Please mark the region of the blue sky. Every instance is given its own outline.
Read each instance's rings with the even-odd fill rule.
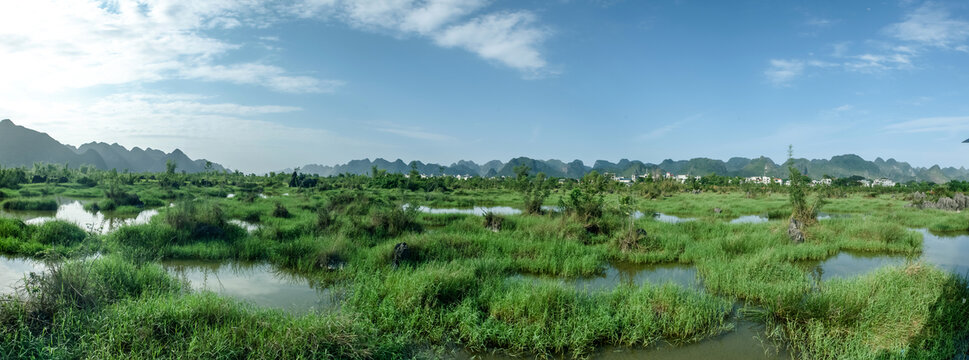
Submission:
[[[823,158],[851,152],[869,159],[891,157],[917,165],[969,166],[969,146],[960,143],[969,133],[969,3],[954,1],[651,1],[347,0],[223,1],[173,0],[131,1],[35,1],[0,4],[0,117],[47,133],[69,144],[99,141],[166,150],[181,149],[193,157],[204,157],[238,170],[261,172],[312,163],[333,164],[367,157],[438,162],[504,160],[517,156],[584,160],[632,158],[656,163],[665,159],[752,157],[764,155],[783,161],[789,143],[798,157]]]

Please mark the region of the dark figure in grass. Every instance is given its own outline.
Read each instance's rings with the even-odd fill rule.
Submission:
[[[394,269],[398,268],[400,262],[406,259],[408,247],[406,243],[402,242],[395,245],[393,253],[393,265]]]

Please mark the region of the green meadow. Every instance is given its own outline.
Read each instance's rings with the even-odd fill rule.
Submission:
[[[921,229],[954,234],[969,231],[969,213],[911,207],[911,189],[804,189],[807,200],[822,199],[813,211],[839,215],[804,225],[805,242],[795,244],[788,235],[788,220],[798,205],[784,186],[683,184],[661,181],[624,185],[595,174],[576,181],[527,176],[511,179],[410,179],[394,174],[321,178],[307,186],[290,186],[289,175],[255,176],[227,173],[178,175],[97,173],[73,174],[74,182],[27,184],[1,190],[0,253],[46,263],[44,272],[25,275],[0,301],[0,358],[258,358],[396,359],[450,357],[449,349],[521,357],[596,357],[603,348],[649,349],[661,344],[685,346],[735,331],[738,316],[763,325],[760,341],[776,344],[794,358],[831,359],[939,359],[966,356],[969,339],[969,287],[964,276],[919,259],[924,250]],[[212,292],[195,290],[159,264],[173,260],[267,263],[326,287],[346,289],[338,308],[294,314]],[[670,282],[618,283],[602,290],[571,286],[569,280],[602,275],[614,264],[676,264],[695,269],[700,287],[687,287]],[[151,208],[159,212],[149,220],[101,234],[61,219],[32,224],[16,215],[54,210],[62,197],[84,202],[86,211],[129,216]],[[828,259],[845,252],[908,257],[912,260],[851,277],[821,280],[803,265]],[[423,213],[418,206],[433,208],[511,207],[517,211],[481,209],[481,213]],[[763,216],[763,221],[737,224],[730,220],[749,215]],[[656,213],[693,220],[675,223],[657,220]]]

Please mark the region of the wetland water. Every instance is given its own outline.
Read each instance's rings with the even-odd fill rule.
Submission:
[[[269,264],[257,263],[195,261],[181,261],[172,260],[160,262],[162,266],[175,277],[188,281],[194,291],[210,291],[259,306],[280,309],[299,314],[315,311],[326,311],[338,309],[342,298],[342,291],[332,288],[325,288],[303,276],[278,270]],[[13,294],[14,288],[22,285],[24,277],[33,272],[38,274],[46,270],[43,262],[25,258],[4,256],[0,255],[0,295]]]
[[[843,252],[833,257],[820,262],[806,263],[808,270],[820,273],[822,281],[837,277],[848,278],[865,274],[882,267],[889,265],[901,265],[911,261],[920,261],[937,266],[941,269],[958,275],[969,275],[969,233],[933,233],[925,229],[914,229],[923,235],[923,250],[921,255],[912,257],[901,255],[850,252]]]
[[[762,343],[758,338],[763,338],[763,326],[741,319],[736,322],[734,329],[723,334],[694,343],[676,346],[664,343],[646,348],[607,347],[592,353],[590,359],[611,360],[654,359],[663,360],[722,359],[727,360],[771,360],[790,359],[791,357],[784,349],[780,349],[773,345]],[[458,350],[448,356],[458,359],[504,360],[533,358],[528,356],[512,356],[501,353],[475,353],[462,350]],[[552,356],[553,359],[572,359],[567,355]]]
[[[433,208],[426,206],[418,206],[417,208],[419,212],[430,214],[461,214],[481,216],[489,212],[499,215],[518,215],[522,214],[522,210],[507,206],[478,207],[466,208]],[[542,206],[541,209],[545,211],[554,212],[560,211],[560,208],[556,206]],[[406,208],[410,205],[403,205]]]
[[[102,212],[89,212],[84,209],[84,203],[80,200],[60,197],[55,199],[58,204],[58,210],[52,211],[0,210],[0,216],[18,218],[29,224],[38,224],[55,219],[68,221],[76,224],[86,230],[93,231],[104,234],[126,225],[147,223],[152,217],[158,214],[157,210],[152,209],[144,210],[135,215],[120,215]]]
[[[520,279],[533,282],[546,281],[560,281],[576,288],[591,291],[610,291],[621,284],[627,284],[637,286],[647,283],[658,285],[670,283],[686,288],[691,288],[697,290],[703,290],[694,265],[678,264],[656,264],[646,265],[627,263],[610,263],[601,275],[569,278],[530,274],[521,274],[510,278],[513,280]]]
[[[46,269],[42,262],[20,257],[11,257],[0,255],[0,295],[4,295],[13,293],[15,287],[22,285],[22,281],[30,272],[39,273]]]
[[[296,313],[338,309],[343,291],[322,287],[305,277],[277,270],[272,265],[228,262],[186,261],[166,261],[161,264],[172,274],[189,282],[194,290],[205,290],[261,306],[280,309]],[[921,260],[957,274],[969,274],[969,234],[934,234],[926,230],[916,230],[924,235],[923,254],[913,258],[895,255],[863,254],[845,252],[823,261],[804,264],[807,271],[819,271],[822,280],[858,276],[887,265],[904,264],[908,261]],[[715,358],[722,359],[778,359],[791,357],[772,346],[763,344],[759,339],[763,337],[762,327],[742,319],[735,319],[735,329],[724,334],[692,344],[677,346],[663,344],[645,349],[627,348],[604,348],[592,355],[596,359],[636,359],[640,358],[673,359]],[[593,291],[608,291],[620,284],[641,285],[647,283],[659,285],[669,283],[702,291],[702,283],[692,265],[677,264],[643,265],[615,263],[608,265],[600,276],[564,278],[523,274],[511,278],[526,281],[561,281],[577,288]],[[72,221],[84,227],[95,226],[106,232],[124,225],[147,222],[157,211],[147,210],[137,216],[113,217],[84,211],[82,201],[70,199],[58,199],[60,205],[57,211],[38,212],[6,211],[2,215],[20,218],[28,222],[41,222],[54,218]],[[43,263],[34,260],[0,256],[0,294],[9,294],[27,273],[44,271]],[[420,207],[421,211],[429,213],[453,213],[481,215],[488,211],[508,215],[520,214],[520,210],[509,207],[477,207],[469,209],[438,209]],[[459,351],[454,356],[458,358],[501,359],[513,358],[503,355],[471,353]],[[659,213],[653,216],[659,222],[678,223],[696,220]],[[762,223],[768,221],[766,216],[750,215],[734,219],[730,223]],[[257,225],[239,224],[252,232]],[[828,219],[839,215],[825,214],[818,219]]]
[[[190,283],[193,290],[199,291],[204,290],[265,307],[280,309],[300,314],[315,311],[327,311],[339,308],[341,292],[330,288],[325,288],[303,276],[279,270],[269,264],[261,263],[226,262],[186,260],[171,260],[160,263],[163,267],[176,277],[186,280]]]
[[[679,223],[688,222],[698,220],[695,218],[682,218],[677,216],[661,213],[655,213],[652,217],[656,220],[662,222],[674,224]],[[638,219],[643,216],[643,213],[636,211],[633,216]]]

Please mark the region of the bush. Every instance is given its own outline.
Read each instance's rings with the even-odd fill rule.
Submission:
[[[327,207],[321,207],[317,209],[316,231],[323,231],[329,228],[334,223],[334,219]]]
[[[213,239],[224,240],[233,240],[245,235],[245,230],[236,225],[229,223],[225,214],[220,206],[211,202],[186,201],[168,209],[162,218],[166,224],[175,230],[178,244],[184,244],[191,240]]]
[[[488,229],[494,232],[497,232],[501,230],[504,219],[503,217],[490,211],[484,213],[483,219],[484,221],[484,226]]]
[[[77,244],[81,242],[87,237],[87,233],[77,225],[68,221],[58,220],[51,220],[45,222],[37,227],[33,233],[33,240],[39,243],[47,245],[52,245],[69,246]]]
[[[143,206],[144,204],[137,194],[129,193],[123,190],[119,184],[115,182],[105,191],[105,196],[117,206]]]
[[[133,225],[120,227],[109,235],[109,239],[114,243],[127,248],[144,248],[156,251],[172,244],[177,239],[178,235],[174,229],[163,224],[149,223],[151,224]]]
[[[29,233],[29,228],[24,222],[18,219],[0,217],[0,238],[7,237],[19,239],[25,239]]]
[[[156,198],[144,198],[143,200],[142,198],[143,205],[146,207],[159,207],[164,206],[167,204],[160,199]]]
[[[88,188],[93,187],[97,185],[97,181],[94,180],[88,177],[81,177],[76,181],[78,184]]]
[[[282,218],[287,218],[291,215],[287,208],[279,202],[276,202],[275,205],[272,215],[273,217]]]
[[[419,214],[418,207],[414,206],[397,206],[389,209],[377,210],[372,213],[371,220],[371,233],[379,237],[394,237],[409,231],[420,232],[423,228],[417,219]]]

